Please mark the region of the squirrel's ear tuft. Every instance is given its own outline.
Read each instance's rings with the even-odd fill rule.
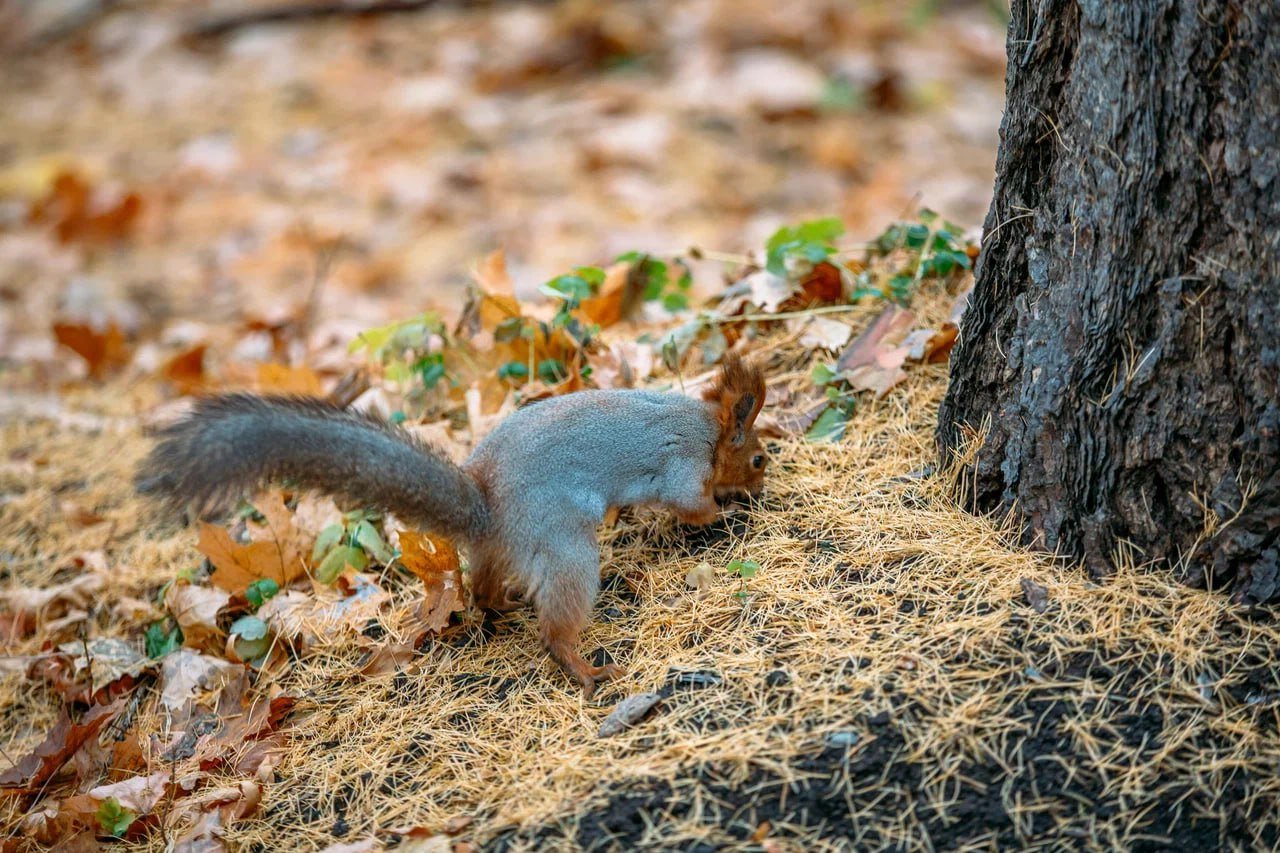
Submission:
[[[758,367],[745,363],[738,355],[730,353],[724,357],[720,373],[715,382],[704,394],[704,399],[717,404],[717,415],[722,437],[727,436],[732,445],[741,445],[746,439],[746,434],[754,422],[763,405],[766,391],[762,373]]]

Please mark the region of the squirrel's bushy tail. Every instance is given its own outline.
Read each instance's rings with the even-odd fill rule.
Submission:
[[[477,541],[488,524],[488,508],[478,484],[440,451],[428,446],[407,432],[371,416],[346,410],[317,399],[231,394],[200,399],[191,413],[161,431],[137,481],[139,490],[158,497],[176,509],[189,508],[201,513],[225,510],[233,500],[269,482],[284,482],[390,512],[409,523],[461,541]]]

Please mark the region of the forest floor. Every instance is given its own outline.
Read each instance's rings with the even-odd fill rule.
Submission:
[[[987,209],[1002,93],[1003,32],[981,5],[918,21],[890,4],[695,2],[453,5],[417,14],[248,26],[211,39],[192,34],[196,23],[252,4],[131,2],[94,17],[95,3],[51,4],[4,30],[21,47],[4,58],[0,187],[0,830],[6,850],[48,846],[171,849],[879,849],[883,848],[1268,849],[1280,844],[1280,627],[1142,566],[1121,565],[1105,580],[1018,546],[1006,521],[964,513],[954,470],[936,467],[933,427],[977,238],[920,209],[975,227]],[[421,555],[397,522],[282,491],[254,497],[226,524],[182,525],[132,489],[152,428],[181,413],[194,394],[235,388],[329,394],[399,420],[460,456],[520,398],[633,383],[693,393],[728,347],[766,366],[771,465],[765,493],[705,528],[685,528],[657,512],[629,511],[602,532],[604,589],[583,649],[628,671],[587,702],[538,647],[531,613],[484,616],[456,592],[465,570]],[[598,731],[621,699],[657,693],[649,714],[610,738]],[[588,342],[557,317],[602,327]]]

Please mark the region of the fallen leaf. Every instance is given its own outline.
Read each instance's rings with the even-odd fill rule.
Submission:
[[[61,809],[68,814],[91,817],[103,802],[113,798],[121,807],[131,811],[138,816],[147,815],[166,796],[171,775],[166,769],[149,775],[132,777],[121,781],[96,787],[85,794],[64,800]]]
[[[390,596],[368,576],[348,571],[339,576],[333,587],[317,584],[313,595],[293,590],[283,591],[265,603],[256,613],[267,624],[272,632],[304,653],[324,639],[333,639],[345,634],[358,633],[368,620],[375,617]]]
[[[798,342],[803,346],[809,349],[821,349],[833,352],[839,350],[846,345],[852,333],[852,327],[845,323],[821,316],[812,316],[800,321],[797,325],[804,329]]]
[[[127,676],[136,678],[156,664],[132,644],[120,638],[101,637],[85,642],[75,641],[64,643],[57,648],[71,660],[73,678],[79,679],[82,674],[92,673],[91,694],[95,694],[100,690]]]
[[[837,360],[837,371],[843,373],[850,386],[855,390],[870,390],[882,397],[907,376],[901,368],[908,354],[907,348],[900,343],[915,319],[912,311],[891,305],[884,309],[872,324],[847,347]]]
[[[254,500],[254,505],[266,519],[265,524],[250,524],[249,529],[255,540],[246,545],[236,543],[225,528],[202,522],[197,548],[208,557],[215,567],[211,581],[226,591],[241,594],[254,581],[264,578],[274,580],[282,588],[305,573],[302,540],[312,538],[298,530],[280,492],[274,491]]]
[[[709,562],[703,561],[698,564],[687,573],[685,579],[686,584],[697,591],[700,597],[706,595],[714,581],[715,573],[713,566]]]
[[[258,363],[255,386],[257,391],[264,393],[294,395],[317,397],[323,396],[323,390],[320,378],[312,369],[304,366],[298,367],[272,362]]]
[[[746,277],[743,282],[749,289],[750,301],[766,313],[776,313],[782,304],[795,294],[795,288],[787,279],[764,270],[760,270]]]
[[[225,640],[225,633],[216,625],[219,614],[229,604],[231,597],[226,590],[174,581],[167,589],[164,598],[165,606],[183,631],[184,645],[207,650],[221,650]]]
[[[31,222],[52,224],[61,243],[76,241],[103,243],[125,238],[131,234],[141,213],[142,201],[138,193],[115,193],[92,188],[78,172],[68,169],[57,175],[46,195],[32,206],[30,216]]]
[[[816,264],[810,272],[801,283],[801,288],[808,303],[835,303],[841,301],[844,295],[844,282],[839,268],[828,262],[823,261]]]
[[[932,363],[946,360],[955,342],[957,331],[955,326],[945,323],[941,330],[929,329],[919,329],[912,332],[904,339],[902,346],[907,352],[905,361]]]
[[[415,616],[422,632],[439,633],[447,626],[452,613],[463,608],[463,597],[459,559],[455,548],[447,540],[424,533],[405,530],[400,533],[401,562],[424,583],[424,596],[418,606]]]
[[[86,607],[104,586],[105,582],[101,575],[95,573],[82,575],[64,583],[44,588],[18,587],[0,593],[0,602],[13,612],[46,615],[54,614],[69,606]]]
[[[414,645],[407,643],[380,643],[373,646],[369,655],[361,667],[360,673],[369,677],[377,677],[398,672],[406,668],[417,657]]]
[[[604,738],[616,735],[640,722],[661,700],[660,694],[653,692],[630,695],[618,703],[618,704],[603,722],[598,732],[598,737]]]
[[[1049,604],[1049,597],[1047,588],[1029,578],[1021,578],[1020,583],[1026,602],[1038,613],[1043,613],[1047,611]]]
[[[16,765],[0,775],[0,788],[14,789],[24,793],[30,793],[40,789],[86,741],[97,735],[101,728],[117,716],[124,706],[124,700],[120,699],[109,704],[92,706],[82,717],[79,722],[72,722],[65,709],[42,743],[27,755],[19,759]]]
[[[101,379],[128,364],[132,355],[123,333],[113,320],[101,328],[85,323],[54,323],[53,332],[57,341],[77,353],[86,362],[90,378]]]
[[[209,693],[218,691],[244,673],[244,667],[219,658],[183,648],[165,657],[161,665],[160,682],[160,700],[162,705],[171,712],[179,712],[194,700],[196,692]]]
[[[601,327],[606,328],[627,318],[638,302],[644,282],[640,277],[633,273],[638,268],[635,263],[623,262],[610,266],[606,271],[605,281],[601,284],[598,294],[582,300],[580,310],[587,318]]]
[[[163,366],[160,373],[161,377],[173,385],[180,395],[188,395],[203,389],[207,383],[205,371],[205,355],[208,345],[201,343],[171,357]]]

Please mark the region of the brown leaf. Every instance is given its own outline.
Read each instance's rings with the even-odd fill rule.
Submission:
[[[615,324],[626,318],[638,302],[638,297],[645,281],[634,273],[640,268],[635,264],[628,262],[622,262],[611,266],[606,272],[606,277],[600,288],[599,293],[581,301],[580,311],[592,322],[604,328]]]
[[[96,525],[105,521],[106,517],[98,514],[86,508],[77,501],[67,499],[60,502],[59,507],[65,519],[75,527],[87,527]]]
[[[115,718],[126,702],[121,698],[109,704],[92,706],[77,723],[72,722],[65,709],[43,742],[29,754],[19,759],[16,765],[0,775],[0,788],[14,789],[24,793],[30,793],[40,789],[85,742],[97,735],[100,729]]]
[[[293,590],[282,591],[257,610],[257,616],[267,623],[272,632],[304,653],[325,638],[332,638],[344,633],[357,633],[369,619],[374,618],[390,596],[367,575],[346,571],[338,577],[334,587],[317,584],[313,595]]]
[[[80,241],[101,243],[125,238],[133,231],[142,209],[142,199],[135,193],[113,194],[93,190],[84,178],[73,170],[65,170],[57,175],[47,195],[32,207],[30,218],[33,222],[52,224],[61,243]]]
[[[166,591],[164,601],[167,608],[181,629],[184,637],[184,645],[209,651],[221,649],[226,637],[217,624],[218,615],[229,604],[231,597],[225,590],[175,581]]]
[[[184,648],[176,651],[164,658],[161,666],[160,683],[161,687],[160,698],[161,704],[171,712],[178,712],[194,700],[197,692],[217,692],[244,672],[244,667],[215,657]]]
[[[400,534],[401,562],[424,582],[424,596],[418,606],[415,616],[421,632],[438,633],[448,626],[451,613],[463,609],[463,597],[458,554],[449,541],[425,533],[402,530]]]
[[[839,269],[834,265],[824,261],[815,265],[811,271],[801,283],[801,288],[808,303],[834,303],[842,300],[844,292],[843,280]]]
[[[255,500],[254,505],[267,521],[264,525],[250,524],[249,528],[256,540],[246,545],[237,544],[224,528],[206,523],[201,525],[197,548],[208,557],[215,567],[211,580],[223,589],[235,593],[243,593],[247,586],[258,579],[267,578],[274,580],[282,587],[306,573],[302,556],[302,540],[309,538],[298,530],[280,492],[276,491]]]
[[[161,369],[161,377],[171,383],[180,394],[188,395],[203,389],[207,383],[204,359],[208,345],[201,343],[170,358]]]
[[[113,321],[100,329],[85,323],[54,323],[52,332],[59,343],[73,350],[87,363],[90,378],[100,379],[116,371],[129,363],[132,353],[119,326]]]
[[[837,370],[844,373],[853,390],[870,390],[882,397],[895,385],[902,381],[906,375],[902,368],[908,353],[907,348],[900,343],[914,321],[914,312],[892,305],[885,308],[872,324],[846,348],[837,361]]]
[[[0,602],[13,612],[30,614],[53,615],[63,611],[67,606],[86,607],[103,587],[105,582],[100,574],[94,573],[82,575],[64,583],[44,588],[19,587],[0,593]]]
[[[256,388],[259,392],[265,393],[295,395],[317,397],[323,396],[322,384],[318,375],[308,367],[297,367],[271,362],[264,362],[257,365]]]
[[[377,677],[394,673],[403,669],[412,662],[416,655],[415,646],[408,643],[380,643],[373,647],[370,654],[360,669],[361,674],[371,677]]]
[[[167,795],[170,771],[160,771],[149,775],[136,776],[117,782],[95,787],[84,795],[69,798],[63,802],[61,809],[64,813],[84,818],[93,818],[101,804],[109,798],[115,798],[120,805],[140,816],[149,813]]]
[[[136,678],[157,664],[147,657],[132,644],[119,638],[101,637],[86,642],[76,641],[64,643],[57,648],[70,659],[73,677],[77,679],[92,674],[91,695],[127,676]]]

